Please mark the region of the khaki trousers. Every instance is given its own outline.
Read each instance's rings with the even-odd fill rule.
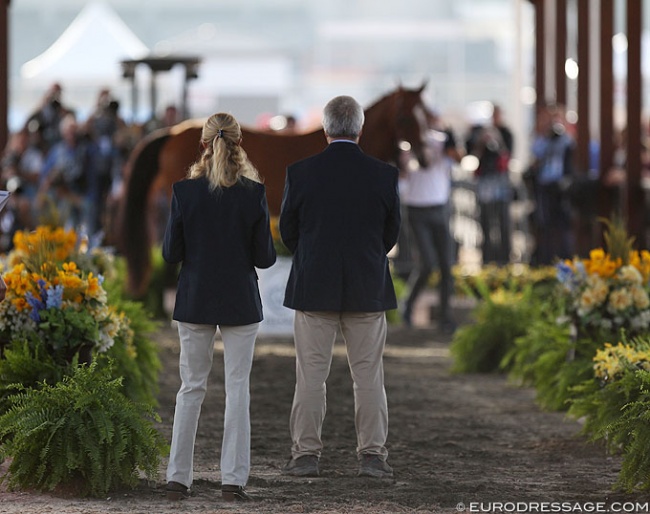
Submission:
[[[339,329],[346,344],[348,360],[352,377],[355,406],[355,422],[357,438],[357,454],[375,454],[386,458],[388,453],[385,446],[388,430],[388,415],[387,400],[384,386],[383,355],[387,330],[385,312],[360,313],[356,312],[315,312],[295,311],[294,331],[296,354],[296,385],[290,420],[290,429],[292,440],[292,458],[308,455],[320,456],[322,448],[321,431],[326,411],[326,383],[330,370],[334,344]]]

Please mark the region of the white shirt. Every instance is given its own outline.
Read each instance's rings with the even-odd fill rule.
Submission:
[[[428,130],[425,136],[426,143],[425,154],[430,164],[425,168],[419,167],[416,160],[410,152],[404,152],[401,158],[401,168],[407,171],[400,181],[399,190],[402,203],[407,206],[424,207],[447,205],[451,190],[451,181],[452,161],[445,153],[445,146],[446,134],[438,131]]]

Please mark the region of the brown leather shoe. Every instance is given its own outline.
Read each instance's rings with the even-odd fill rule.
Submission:
[[[231,502],[248,501],[252,501],[253,499],[245,490],[243,486],[229,485],[222,485],[221,489],[222,491],[222,496],[223,500]]]
[[[187,498],[190,496],[190,492],[189,488],[178,482],[171,481],[167,483],[166,490],[166,495],[168,500],[173,501],[179,501]]]
[[[284,475],[300,477],[319,477],[319,460],[317,456],[313,455],[304,455],[296,459],[291,458],[286,465],[282,468],[281,473]]]
[[[393,468],[384,460],[380,456],[372,454],[361,454],[359,458],[360,462],[358,476],[362,477],[385,478],[389,478],[393,477]]]

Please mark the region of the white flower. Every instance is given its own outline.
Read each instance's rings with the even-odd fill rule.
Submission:
[[[609,299],[608,306],[608,311],[613,313],[614,312],[625,310],[633,305],[633,299],[632,295],[628,289],[618,289],[611,292]]]
[[[628,265],[621,267],[618,271],[617,275],[620,280],[634,284],[642,284],[643,278],[641,274],[635,267]]]

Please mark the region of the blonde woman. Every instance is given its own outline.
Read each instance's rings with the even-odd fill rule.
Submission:
[[[171,263],[181,263],[173,319],[177,321],[180,343],[179,371],[182,382],[176,398],[170,458],[167,470],[167,498],[177,500],[188,497],[193,478],[193,451],[200,412],[212,363],[214,339],[218,329],[224,344],[225,413],[221,458],[222,498],[228,501],[251,500],[245,490],[250,468],[249,380],[257,332],[263,315],[255,268],[268,268],[274,264],[276,257],[271,235],[265,189],[256,170],[241,147],[241,129],[234,116],[217,112],[206,121],[201,135],[202,155],[191,167],[187,178],[174,184],[170,216],[166,229],[162,251],[164,259]]]

